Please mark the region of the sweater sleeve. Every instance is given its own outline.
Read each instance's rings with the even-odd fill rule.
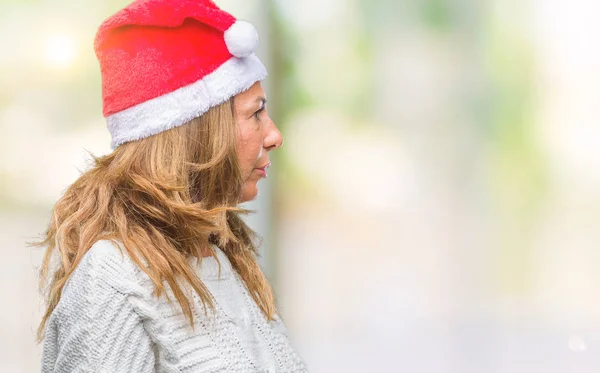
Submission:
[[[151,373],[155,371],[155,349],[153,340],[145,327],[145,320],[136,307],[136,295],[133,287],[135,274],[130,266],[126,265],[124,258],[112,243],[102,241],[90,249],[72,275],[64,289],[59,303],[49,319],[44,343],[41,373]]]

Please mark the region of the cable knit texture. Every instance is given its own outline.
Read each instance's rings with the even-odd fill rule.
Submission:
[[[191,328],[178,305],[168,302],[165,296],[154,297],[152,281],[111,241],[99,241],[87,253],[65,286],[60,302],[49,319],[43,351],[42,373],[140,373],[295,372],[308,372],[307,368],[289,341],[285,327],[279,318],[270,322],[263,315],[223,252],[216,248],[221,267],[220,271],[214,258],[190,261],[216,300],[216,312],[205,316],[199,297],[194,296],[195,329]]]

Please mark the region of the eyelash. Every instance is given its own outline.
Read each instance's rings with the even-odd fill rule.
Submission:
[[[262,108],[255,112],[253,115],[258,121],[259,119],[258,115],[264,110],[264,107],[262,107]]]

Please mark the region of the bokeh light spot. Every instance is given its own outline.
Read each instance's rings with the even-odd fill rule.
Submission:
[[[62,35],[52,35],[46,40],[45,47],[45,57],[47,62],[51,67],[60,68],[69,68],[73,63],[76,56],[76,47],[73,39],[67,35]]]

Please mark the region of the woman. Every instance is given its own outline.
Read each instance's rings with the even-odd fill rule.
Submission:
[[[265,95],[260,82],[267,76],[263,65],[253,53],[259,41],[255,30],[250,24],[237,20],[207,0],[138,0],[104,22],[97,33],[95,47],[102,71],[104,112],[112,138],[113,153],[95,160],[95,165],[70,186],[54,207],[53,217],[42,245],[48,247],[40,274],[47,279],[47,309],[38,333],[44,341],[42,372],[306,372],[306,367],[289,342],[274,304],[271,288],[256,262],[254,234],[239,216],[244,212],[235,205],[256,198],[259,179],[266,177],[270,151],[282,146],[282,136],[268,115]]]

